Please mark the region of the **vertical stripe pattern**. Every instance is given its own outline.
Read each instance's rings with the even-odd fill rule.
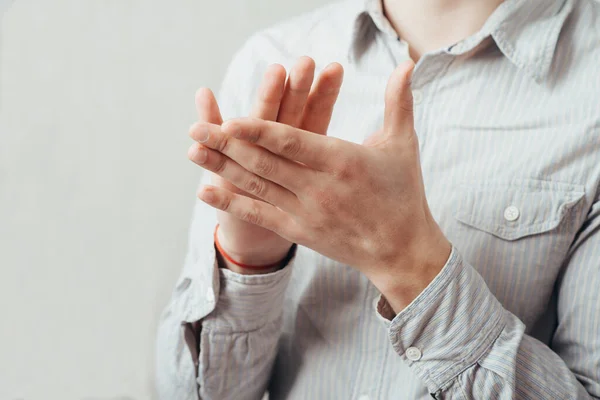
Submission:
[[[354,269],[300,246],[290,264],[280,272],[259,276],[241,276],[217,268],[212,236],[216,220],[214,210],[200,202],[196,205],[185,266],[161,321],[157,342],[157,383],[160,399],[260,399],[267,389],[271,399],[431,399],[431,392],[439,399],[571,399],[600,398],[600,89],[600,4],[593,0],[505,0],[477,33],[453,46],[425,54],[414,71],[412,85],[415,101],[415,120],[427,197],[433,214],[454,247],[448,263],[428,288],[406,309],[394,316],[373,285]],[[219,98],[225,117],[247,116],[265,67],[276,62],[289,68],[305,53],[315,58],[319,70],[334,60],[345,65],[345,79],[328,135],[359,143],[383,124],[383,91],[394,66],[409,58],[407,44],[397,37],[383,14],[380,0],[346,0],[298,17],[254,35],[235,56],[227,72]],[[197,339],[197,353],[184,341],[193,325]]]

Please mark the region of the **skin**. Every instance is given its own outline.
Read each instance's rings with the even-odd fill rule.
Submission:
[[[266,71],[250,116],[254,118],[270,121],[275,121],[295,127],[299,127],[322,135],[326,134],[334,107],[343,79],[343,68],[337,63],[330,64],[320,74],[318,79],[314,80],[315,62],[309,57],[301,57],[286,80],[286,70],[280,65],[271,65]],[[246,221],[226,212],[218,210],[217,215],[219,225],[218,240],[225,252],[238,262],[250,265],[270,265],[282,260],[290,250],[292,243],[272,231]],[[212,165],[215,172],[223,167],[225,174],[212,173],[212,184],[236,194],[256,199],[253,195],[245,191],[246,187],[230,183],[244,171],[232,160],[213,153],[206,153],[206,165]],[[222,117],[214,95],[210,89],[202,88],[196,93],[196,107],[200,123],[222,124]],[[263,274],[278,270],[282,265],[262,270],[253,270],[241,268],[220,256],[220,265],[241,274]],[[206,148],[201,145],[194,145],[189,150],[188,157],[197,163],[201,159]],[[197,123],[190,130],[198,129]]]
[[[383,0],[384,13],[392,26],[401,38],[409,44],[409,52],[414,62],[418,62],[423,54],[452,45],[473,34],[481,29],[487,19],[504,0]]]
[[[222,187],[204,186],[198,194],[201,200],[240,219],[272,231],[290,242],[301,244],[340,262],[352,265],[368,277],[382,293],[396,312],[407,306],[437,275],[450,255],[451,246],[432,217],[426,199],[420,165],[417,139],[414,128],[410,79],[414,63],[408,62],[398,67],[390,79],[385,96],[385,115],[383,129],[373,134],[361,145],[321,135],[287,125],[254,118],[234,119],[220,125],[201,122],[191,127],[190,136],[201,145],[207,157],[197,158],[198,151],[192,153],[192,161],[218,174],[237,186],[247,189],[256,199],[234,193]]]
[[[190,136],[197,142],[189,149],[188,156],[193,162],[214,173],[213,184],[202,187],[197,197],[219,211],[219,241],[226,251],[238,261],[253,265],[270,264],[283,258],[293,243],[298,243],[336,260],[353,266],[366,275],[381,292],[396,313],[401,311],[425,289],[445,265],[452,247],[431,215],[425,195],[414,126],[410,80],[414,65],[425,53],[457,42],[479,30],[502,0],[426,0],[419,2],[408,0],[384,0],[384,11],[391,24],[408,45],[412,61],[399,65],[390,78],[385,95],[385,118],[383,128],[360,145],[325,136],[342,79],[341,67],[336,65],[322,84],[320,77],[308,96],[303,95],[312,81],[311,68],[296,66],[284,87],[280,70],[267,71],[256,106],[249,118],[231,120],[223,124],[214,97],[205,90],[200,91],[197,101],[200,119],[190,130]],[[229,263],[224,265],[240,273],[258,273],[237,268]]]

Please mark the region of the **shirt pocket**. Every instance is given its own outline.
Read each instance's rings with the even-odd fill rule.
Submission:
[[[571,220],[572,224],[568,224],[566,217],[571,209],[584,197],[584,186],[573,184],[543,180],[523,179],[517,179],[509,182],[483,182],[464,185],[459,189],[454,214],[455,219],[461,223],[508,241],[513,241],[529,236],[552,231],[565,225],[571,225],[564,234],[573,230],[576,221]]]

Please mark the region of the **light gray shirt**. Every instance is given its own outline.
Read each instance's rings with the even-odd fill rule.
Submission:
[[[375,287],[357,271],[300,245],[288,266],[269,275],[243,276],[217,267],[212,236],[216,222],[215,210],[199,201],[195,207],[186,264],[163,316],[158,335],[157,384],[161,399],[260,399],[267,389],[272,399],[432,399],[538,399],[575,399],[600,398],[600,4],[591,0],[507,0],[499,6],[480,31],[455,45],[425,54],[416,65],[412,85],[415,107],[415,128],[418,136],[426,193],[433,214],[454,248],[440,275],[399,315],[390,314]],[[345,65],[345,79],[328,134],[357,143],[382,126],[384,90],[389,75],[400,62],[409,58],[407,44],[399,39],[382,12],[380,0],[338,2],[253,35],[233,59],[219,96],[225,117],[247,116],[267,64],[278,62],[289,68],[302,54],[314,57],[319,69],[335,60]]]

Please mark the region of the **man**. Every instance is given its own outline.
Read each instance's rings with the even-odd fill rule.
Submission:
[[[223,85],[219,107],[210,91],[200,90],[197,99],[199,122],[191,128],[190,159],[207,170],[193,221],[186,265],[161,322],[158,340],[158,390],[164,399],[260,399],[267,389],[272,399],[600,399],[600,45],[600,5],[592,0],[372,0],[335,3],[255,35],[234,58]],[[303,54],[311,54],[321,72],[313,86],[313,60],[301,57],[286,82],[282,66],[270,66],[261,85],[259,76],[268,64],[279,62],[288,67]],[[226,117],[252,116],[222,122],[221,110]]]

